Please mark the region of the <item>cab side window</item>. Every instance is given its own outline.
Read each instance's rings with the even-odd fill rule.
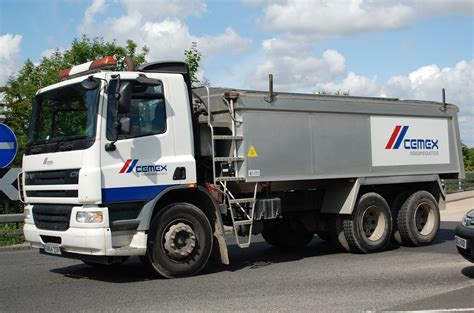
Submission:
[[[132,98],[130,112],[123,114],[119,114],[119,118],[126,117],[130,117],[130,134],[119,134],[118,139],[130,138],[158,134],[166,132],[166,118],[165,101],[162,90],[162,85],[156,86],[146,86],[132,81]],[[115,103],[113,97],[115,87],[112,80],[109,90],[108,116],[107,131],[107,138],[112,141],[116,131],[112,125],[116,119],[115,114]]]

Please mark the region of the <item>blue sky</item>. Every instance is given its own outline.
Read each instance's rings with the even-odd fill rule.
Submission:
[[[446,88],[448,101],[460,106],[461,133],[463,141],[474,147],[474,63],[473,59],[474,23],[474,0],[276,0],[230,0],[216,1],[194,0],[36,0],[0,0],[0,81],[0,85],[20,68],[27,57],[36,62],[56,49],[66,49],[73,39],[84,33],[89,36],[101,36],[108,40],[117,39],[120,43],[130,39],[151,49],[148,61],[182,59],[184,50],[195,40],[204,57],[199,75],[208,79],[213,86],[257,89],[266,88],[266,78],[269,72],[275,74],[276,90],[307,92],[344,90],[353,95],[383,96],[432,100],[440,100],[442,87]]]

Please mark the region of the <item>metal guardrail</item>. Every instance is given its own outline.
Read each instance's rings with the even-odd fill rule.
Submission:
[[[16,228],[13,233],[17,236],[23,235],[23,228],[18,225],[24,221],[24,216],[23,212],[18,214],[0,214],[0,224],[16,224]],[[0,231],[0,235],[2,234]]]
[[[21,214],[1,214],[0,217],[0,224],[11,223],[22,223],[24,220],[24,214],[20,213]]]
[[[469,171],[471,172],[466,172],[466,178],[464,179],[450,179],[442,180],[443,183],[445,187],[448,194],[453,193],[474,190],[474,172]]]

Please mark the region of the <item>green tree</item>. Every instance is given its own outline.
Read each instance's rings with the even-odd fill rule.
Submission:
[[[10,126],[15,133],[19,143],[18,155],[12,165],[17,166],[21,165],[21,156],[23,153],[26,140],[31,112],[31,103],[37,91],[46,86],[59,82],[58,74],[60,70],[79,64],[94,60],[103,57],[113,55],[117,58],[118,64],[116,70],[121,70],[125,69],[124,60],[126,56],[131,56],[137,65],[145,62],[145,57],[149,51],[148,47],[144,47],[139,51],[137,51],[137,46],[132,40],[128,40],[124,46],[118,45],[116,41],[106,41],[102,38],[97,37],[91,39],[84,36],[80,39],[74,39],[69,48],[63,51],[57,50],[49,57],[43,57],[40,62],[36,64],[28,59],[18,73],[10,78],[4,90],[4,101],[6,105],[6,119],[5,123]]]
[[[197,78],[196,75],[197,71],[198,71],[201,59],[201,52],[198,50],[196,42],[192,42],[189,50],[185,50],[184,53],[185,57],[185,61],[187,64],[189,69],[191,81],[191,84],[194,85],[201,83]]]
[[[470,148],[463,144],[462,145],[462,151],[464,163],[465,170],[468,171],[474,171],[474,148]]]

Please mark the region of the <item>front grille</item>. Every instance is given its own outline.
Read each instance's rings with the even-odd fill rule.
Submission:
[[[63,198],[74,197],[78,197],[78,190],[36,190],[34,191],[26,191],[26,195],[29,197],[54,197],[52,198],[58,197]]]
[[[25,185],[49,185],[72,184],[78,184],[79,176],[79,169],[69,169],[65,170],[44,171],[26,172],[25,175]]]
[[[33,217],[36,227],[40,229],[49,230],[56,230],[63,231],[69,229],[69,223],[72,209],[72,205],[48,205],[38,204],[33,206]]]

